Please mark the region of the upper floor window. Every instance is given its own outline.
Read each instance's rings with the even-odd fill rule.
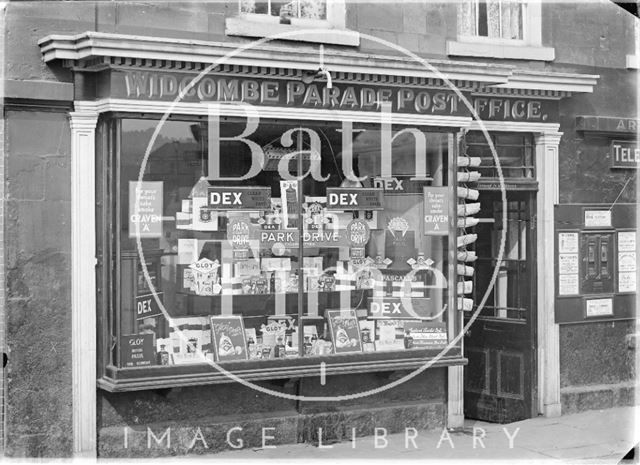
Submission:
[[[541,11],[543,3],[539,0],[460,0],[457,4],[457,40],[447,40],[447,54],[451,56],[460,56],[505,59],[518,59],[548,61],[554,60],[555,54],[553,47],[543,46],[542,33],[542,16]],[[554,6],[548,3],[544,3],[546,9]]]
[[[238,16],[226,18],[226,34],[232,36],[257,37],[268,37],[284,33],[278,40],[287,40],[328,44],[355,46],[359,46],[359,34],[346,28],[346,0],[294,0],[290,1],[270,0],[238,0]],[[300,31],[300,34],[291,34],[292,31]]]
[[[290,2],[285,2],[273,0],[260,1],[252,0],[240,0],[240,13],[249,14],[259,14],[280,17],[282,23],[292,18],[326,20],[327,18],[327,0],[294,0]]]
[[[519,0],[469,0],[462,3],[458,11],[460,35],[465,36],[485,37],[512,40],[524,40],[524,17],[525,5]]]

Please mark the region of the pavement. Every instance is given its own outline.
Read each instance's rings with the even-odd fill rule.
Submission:
[[[319,445],[304,444],[278,445],[272,448],[231,451],[204,456],[209,460],[220,462],[248,462],[278,460],[276,461],[327,459],[332,463],[338,461],[369,461],[373,459],[439,461],[476,460],[523,461],[527,463],[571,463],[616,464],[640,441],[638,422],[640,407],[621,407],[603,410],[595,410],[553,418],[540,417],[502,425],[473,420],[465,420],[464,428],[457,431],[453,430],[405,431],[405,433],[384,435],[384,431],[380,430],[378,436],[356,437],[355,441]],[[631,463],[638,463],[637,448],[636,457]]]

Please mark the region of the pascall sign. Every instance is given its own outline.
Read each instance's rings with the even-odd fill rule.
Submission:
[[[632,168],[637,169],[640,163],[640,150],[637,141],[617,141],[615,140],[611,142],[610,150],[611,166],[613,168]]]
[[[267,210],[271,208],[270,193],[270,188],[256,187],[208,187],[208,200],[207,205],[210,209],[217,210],[248,210],[252,211]]]

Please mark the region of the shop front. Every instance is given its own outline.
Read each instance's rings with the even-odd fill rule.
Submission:
[[[316,57],[297,60],[274,47],[262,50],[261,61],[241,55],[222,59],[224,49],[212,44],[198,57],[194,46],[183,45],[179,54],[167,46],[161,59],[143,39],[94,35],[85,43],[81,37],[50,36],[39,42],[46,62],[61,60],[74,71],[75,102],[71,113],[73,193],[72,202],[74,379],[74,438],[78,450],[97,450],[102,457],[196,452],[241,446],[347,439],[373,434],[378,426],[389,432],[462,425],[463,415],[499,422],[558,413],[557,330],[553,317],[554,279],[543,271],[553,264],[553,205],[557,203],[558,103],[565,91],[492,88],[510,80],[512,67],[445,62],[441,73],[389,57],[327,57],[319,73]],[[587,92],[596,80],[591,76],[578,87]]]

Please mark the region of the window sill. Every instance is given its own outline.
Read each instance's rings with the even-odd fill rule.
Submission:
[[[270,21],[265,21],[257,19],[250,19],[246,17],[232,17],[225,20],[225,33],[229,36],[238,36],[262,38],[269,37],[279,34],[289,34],[286,36],[277,38],[280,40],[285,40],[318,43],[334,45],[359,46],[360,42],[360,38],[359,33],[351,30],[333,28],[330,26],[318,27],[318,22],[314,21],[308,24],[282,24]]]
[[[416,370],[440,353],[440,349],[407,349],[390,352],[373,352],[335,355],[322,357],[307,357],[288,359],[252,360],[236,362],[226,362],[221,365],[226,370],[245,381],[256,381],[315,376],[320,376],[320,362],[326,362],[326,376],[354,373],[379,372],[402,370]],[[97,380],[98,387],[109,392],[122,392],[140,390],[201,385],[207,385],[231,383],[235,381],[208,364],[180,365],[165,367],[123,368],[107,367],[105,375]],[[439,358],[431,367],[433,368],[466,364],[467,360],[461,356],[459,348],[454,347],[445,355]]]
[[[446,46],[447,55],[471,57],[479,57],[503,59],[515,59],[545,61],[553,61],[555,58],[555,51],[553,47],[532,46],[524,45],[510,45],[502,43],[477,42],[447,41]]]

